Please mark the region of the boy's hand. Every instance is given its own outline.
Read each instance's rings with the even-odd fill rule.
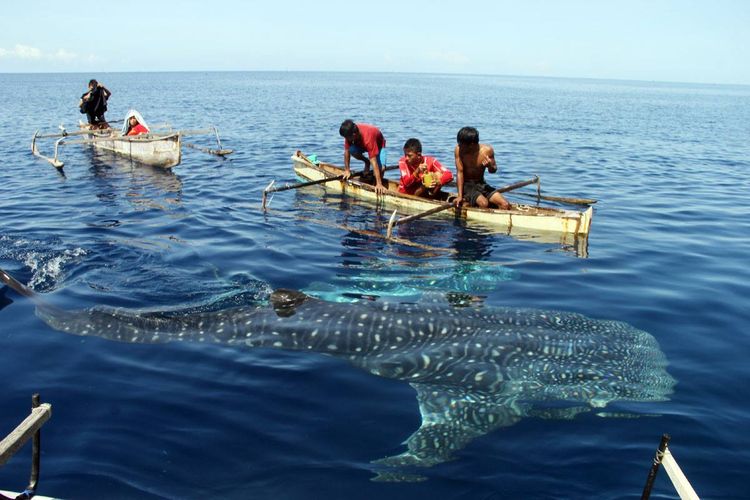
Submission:
[[[494,173],[497,171],[497,167],[496,162],[494,158],[485,156],[481,163],[484,168],[485,166],[490,173]]]

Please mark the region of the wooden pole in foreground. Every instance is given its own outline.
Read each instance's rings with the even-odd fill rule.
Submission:
[[[641,500],[648,500],[650,496],[656,476],[660,467],[663,455],[668,443],[671,438],[668,434],[663,434],[658,448],[648,475],[647,480],[642,493]]]
[[[51,416],[51,405],[48,403],[38,404],[38,395],[35,394],[37,406],[33,406],[30,415],[23,421],[7,436],[0,442],[0,465],[4,465],[28,440],[32,438],[41,427]]]
[[[8,435],[0,443],[0,465],[6,463],[28,440],[32,438],[32,462],[29,483],[25,490],[14,498],[14,500],[27,500],[33,498],[38,486],[40,467],[41,437],[41,427],[51,416],[51,405],[47,403],[41,404],[39,394],[33,394],[31,414]],[[2,499],[8,498],[0,495]]]

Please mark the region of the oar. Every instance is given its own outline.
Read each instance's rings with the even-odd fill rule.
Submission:
[[[515,194],[550,201],[554,201],[572,204],[583,205],[591,205],[596,203],[598,201],[595,199],[577,198],[565,197],[551,196],[538,194],[522,193],[517,193]]]
[[[395,209],[388,223],[386,238],[390,240],[392,233],[393,227],[417,219],[446,210],[452,206],[454,206],[454,202],[450,201],[428,210],[421,213],[406,217],[396,220],[397,209],[396,211]],[[539,183],[539,176],[534,176],[533,178],[525,181],[522,181],[496,189],[493,193],[501,193],[529,185],[530,184]]]
[[[535,175],[532,179],[521,181],[511,184],[505,186],[497,189],[490,193],[487,197],[488,201],[494,193],[502,193],[506,192],[526,186],[532,184],[537,184],[537,188],[538,194],[540,191],[540,181],[539,177]]]

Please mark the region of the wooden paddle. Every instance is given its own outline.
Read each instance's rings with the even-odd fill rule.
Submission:
[[[537,200],[542,200],[553,201],[572,204],[583,205],[591,205],[597,203],[596,199],[565,197],[542,195],[539,183],[537,189],[537,194],[523,193],[515,193],[520,196],[537,198]],[[448,185],[455,186],[455,181],[451,181]]]
[[[566,197],[550,196],[546,195],[525,193],[515,193],[522,196],[531,197],[544,200],[551,201],[580,205],[590,205],[594,204],[598,201],[595,199],[578,198]]]
[[[397,210],[394,210],[387,227],[386,239],[390,239],[393,231],[393,227],[414,220],[436,213],[446,210],[455,205],[453,201],[449,201],[438,206],[417,214],[396,220]],[[534,178],[504,186],[493,191],[493,193],[501,193],[529,185],[530,184],[539,183],[539,177],[534,175]]]

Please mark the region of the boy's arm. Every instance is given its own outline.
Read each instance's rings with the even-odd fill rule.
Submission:
[[[457,187],[458,193],[455,202],[457,206],[460,206],[463,200],[464,182],[464,173],[463,164],[460,157],[459,151],[459,147],[457,145],[454,150],[454,156],[456,168],[457,176]]]
[[[436,171],[440,174],[438,185],[444,185],[448,183],[453,179],[453,175],[451,171],[446,167],[441,164],[436,158],[432,158],[432,165]]]
[[[405,159],[401,158],[399,161],[399,167],[401,178],[401,182],[402,186],[407,187],[415,183],[418,179],[416,175],[410,171]]]
[[[497,167],[494,150],[491,146],[487,146],[484,152],[484,157],[482,161],[482,165],[485,166],[490,173],[494,173],[497,171]]]
[[[344,175],[344,179],[349,179],[350,175],[351,175],[350,168],[350,153],[348,147],[345,147],[344,156],[344,168],[345,170]]]
[[[377,155],[374,157],[370,157],[370,161],[371,167],[375,175],[376,184],[375,187],[376,194],[382,194],[388,191],[383,184],[382,174],[378,165],[378,159]]]
[[[104,94],[105,98],[106,99],[110,99],[108,98],[112,95],[111,93],[103,84],[99,83],[98,86],[99,87],[101,88]]]

